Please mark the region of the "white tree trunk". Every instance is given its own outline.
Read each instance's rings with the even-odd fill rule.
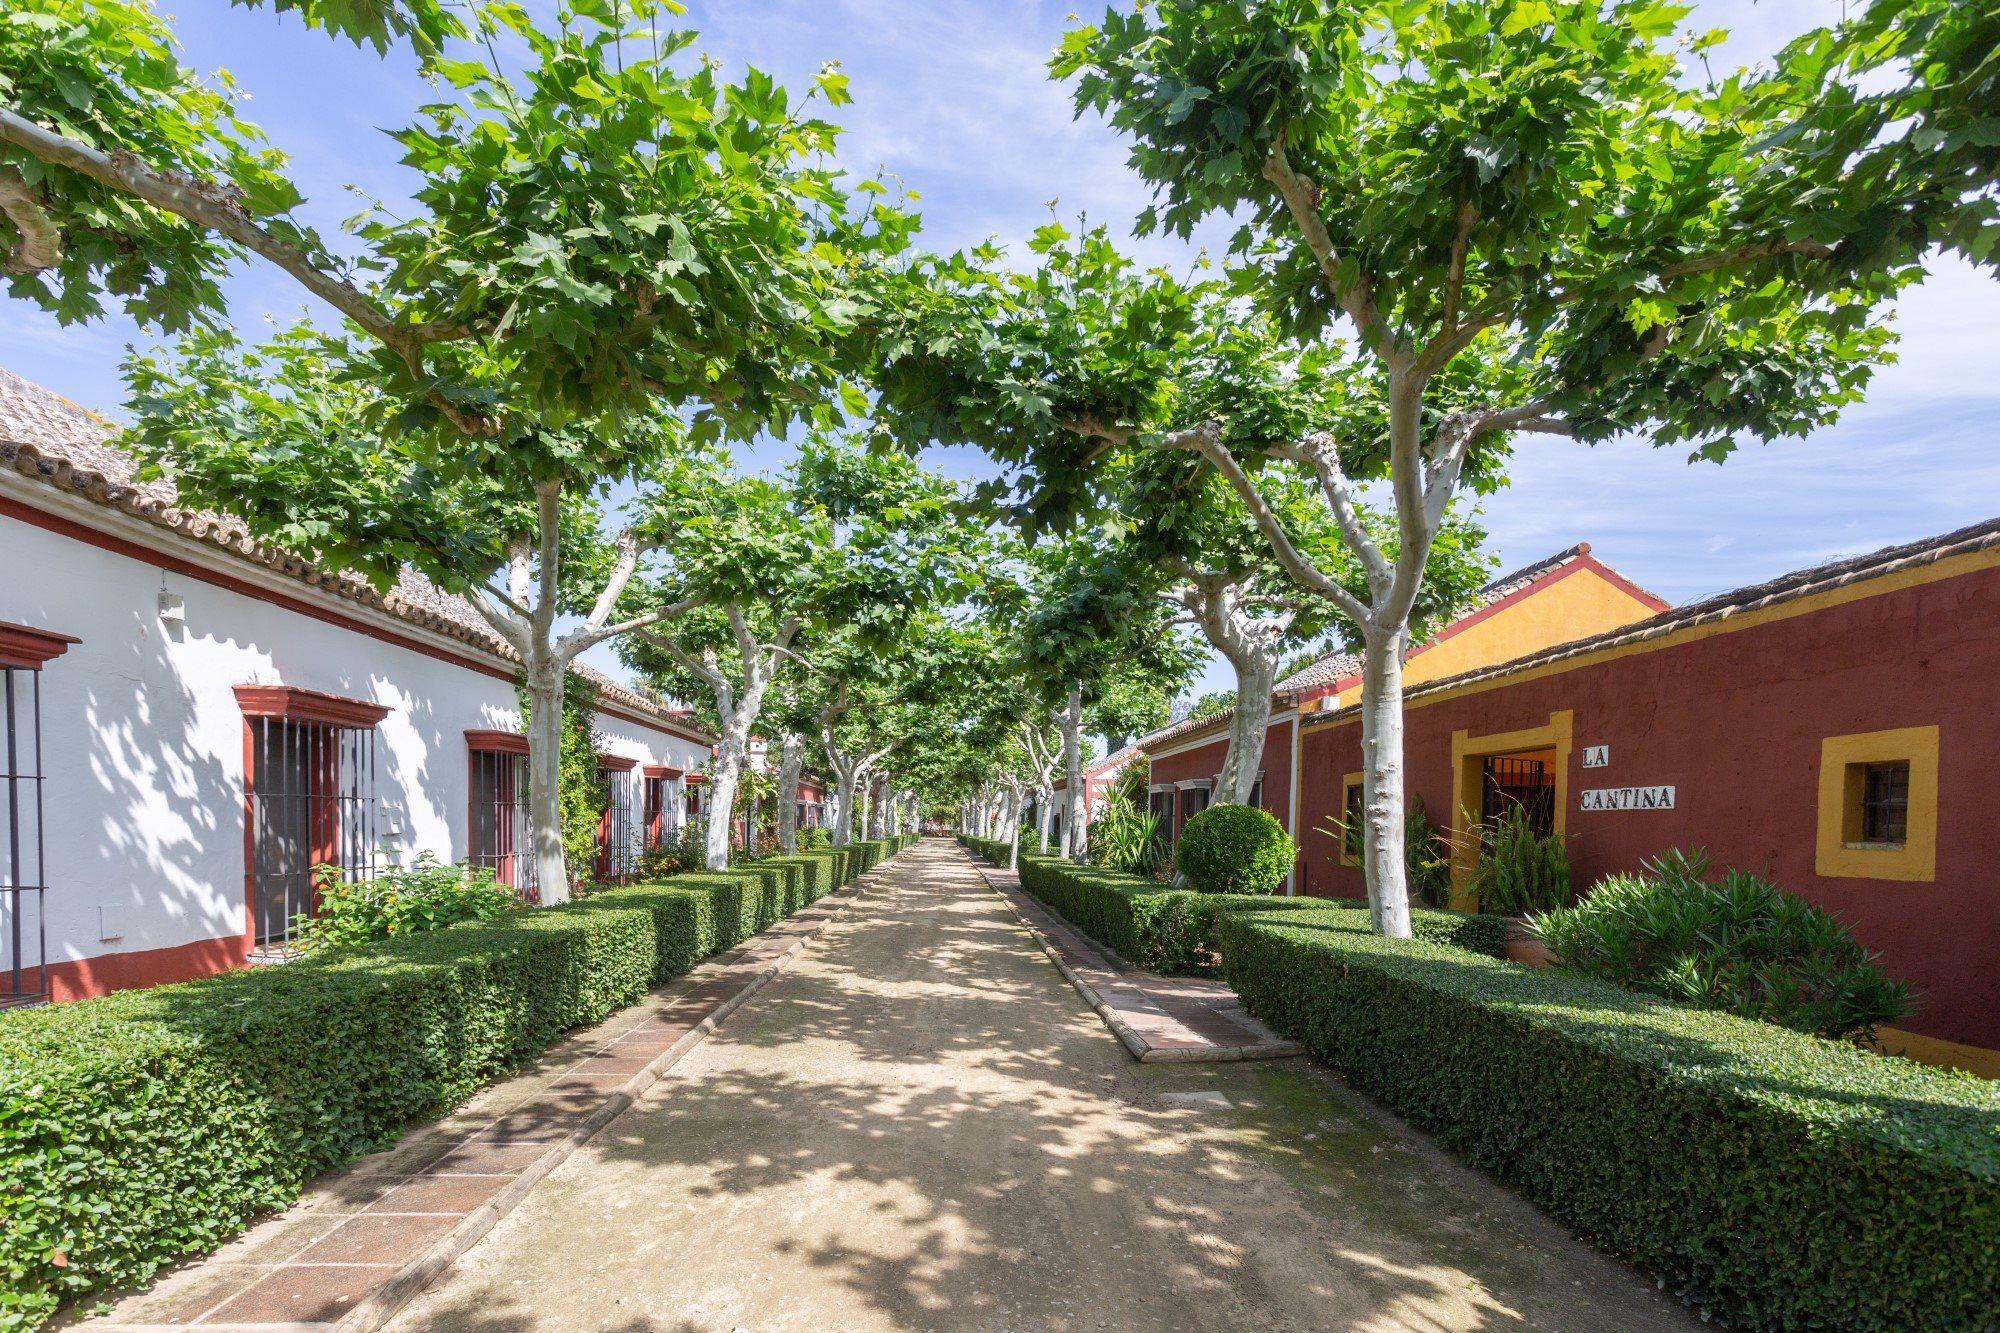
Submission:
[[[1246,654],[1240,662],[1233,661],[1237,675],[1237,701],[1230,725],[1228,745],[1216,792],[1217,803],[1248,805],[1262,762],[1271,709],[1271,693],[1275,683],[1276,654]]]
[[[1021,817],[1022,789],[1018,783],[1012,783],[1008,791],[1009,806],[1008,815],[1008,835],[1007,870],[1018,870],[1019,829]]]
[[[1063,757],[1066,781],[1063,838],[1063,855],[1080,864],[1086,860],[1087,846],[1083,768],[1080,745],[1082,725],[1082,691],[1080,682],[1071,682],[1067,705],[1062,715]]]
[[[797,854],[797,798],[803,758],[803,739],[795,734],[787,733],[779,738],[780,763],[777,802],[778,837],[780,852],[786,856]]]
[[[1050,832],[1054,807],[1053,788],[1049,785],[1043,785],[1037,788],[1036,799],[1036,814],[1038,849],[1041,854],[1045,855],[1049,852]]]
[[[704,865],[710,871],[727,869],[730,857],[734,802],[745,757],[742,742],[733,738],[726,731],[711,762],[706,825],[704,832]]]
[[[1364,859],[1373,929],[1389,937],[1410,938],[1412,933],[1405,856],[1403,740],[1403,633],[1365,629],[1362,703],[1363,797],[1365,821]]]
[[[855,784],[853,770],[845,766],[836,766],[836,784],[832,799],[833,808],[829,820],[829,842],[832,847],[845,847],[850,843],[855,799]]]
[[[870,784],[869,803],[868,838],[872,841],[877,841],[885,837],[889,779],[885,776],[876,779]]]
[[[529,707],[527,720],[529,825],[532,842],[535,879],[542,904],[561,903],[570,897],[570,877],[563,843],[560,798],[560,776],[563,735],[562,701],[564,674],[559,665],[537,653],[526,671],[524,685]]]

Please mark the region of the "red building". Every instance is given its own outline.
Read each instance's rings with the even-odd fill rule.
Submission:
[[[1637,621],[1665,609],[1667,603],[1637,587],[1595,557],[1586,542],[1508,574],[1483,588],[1461,616],[1412,649],[1406,661],[1405,682],[1415,683],[1514,658],[1544,647]],[[1277,683],[1253,802],[1272,813],[1294,838],[1309,847],[1321,816],[1299,808],[1293,799],[1302,725],[1327,710],[1350,706],[1359,696],[1361,659],[1354,653],[1336,653],[1322,658]],[[1152,809],[1174,839],[1190,817],[1206,805],[1225,756],[1230,711],[1178,723],[1143,739],[1138,746],[1149,756]]]
[[[1574,880],[1583,887],[1672,847],[1705,846],[1714,865],[1755,871],[1837,913],[1895,976],[1910,981],[1922,1004],[1903,1031],[1884,1032],[1885,1048],[2000,1075],[2000,870],[1980,803],[2000,782],[2000,520],[1929,540],[1785,576],[1508,661],[1430,681],[1408,692],[1405,765],[1409,789],[1440,823],[1466,830],[1491,784],[1542,784],[1553,827],[1568,836]],[[1301,885],[1307,893],[1360,897],[1363,876],[1318,829],[1340,814],[1361,768],[1358,709],[1344,706],[1301,723],[1297,826],[1305,828]]]

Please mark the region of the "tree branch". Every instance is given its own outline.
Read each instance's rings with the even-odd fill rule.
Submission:
[[[303,249],[271,234],[253,220],[234,187],[197,181],[173,171],[157,171],[120,149],[108,153],[34,123],[7,108],[0,107],[0,139],[22,148],[44,162],[70,169],[218,234],[269,260],[393,350],[414,361],[427,343],[468,336],[467,332],[447,323],[401,324],[355,286],[322,270]]]
[[[1343,284],[1338,275],[1340,260],[1318,208],[1321,192],[1316,184],[1298,174],[1290,164],[1282,135],[1274,143],[1261,171],[1264,178],[1274,185],[1315,257],[1328,290],[1366,344],[1392,366],[1401,365],[1405,359],[1385,330],[1374,302],[1372,280],[1363,272],[1352,282]]]
[[[1298,551],[1260,491],[1231,454],[1220,444],[1218,424],[1212,422],[1165,438],[1158,447],[1186,449],[1198,453],[1215,468],[1234,489],[1271,547],[1279,563],[1299,585],[1333,603],[1345,614],[1358,621],[1366,621],[1369,610],[1336,581]]]
[[[1479,217],[1479,212],[1472,200],[1461,202],[1457,215],[1447,277],[1445,300],[1441,323],[1446,331],[1452,330],[1456,325],[1460,306],[1471,232]]]
[[[538,529],[539,565],[536,571],[537,595],[532,614],[537,634],[545,636],[553,622],[557,607],[559,584],[561,482],[550,480],[535,484]]]
[[[603,627],[593,633],[590,643],[582,646],[587,647],[597,642],[616,637],[675,618],[706,604],[706,598],[699,596],[690,597],[658,607],[636,616]]]
[[[639,541],[632,529],[627,528],[620,531],[615,539],[616,558],[612,570],[586,618],[584,628],[594,631],[603,625],[628,585],[636,569],[640,557],[649,548]]]
[[[14,226],[20,235],[0,268],[9,273],[28,275],[54,267],[62,257],[61,235],[48,215],[35,191],[16,168],[0,166],[0,211]]]
[[[1296,446],[1284,448],[1278,455],[1304,462],[1313,470],[1343,539],[1362,562],[1365,575],[1373,592],[1379,595],[1391,577],[1392,572],[1388,561],[1361,521],[1352,486],[1340,461],[1336,442],[1330,434],[1322,432],[1307,437]]]

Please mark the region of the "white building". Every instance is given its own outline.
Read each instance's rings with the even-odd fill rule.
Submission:
[[[0,1000],[68,999],[196,976],[272,955],[296,913],[311,909],[313,865],[333,863],[353,876],[424,853],[492,866],[504,881],[531,895],[525,824],[525,745],[511,654],[468,604],[411,575],[389,594],[254,543],[233,519],[176,508],[171,486],[134,481],[135,462],[108,443],[113,427],[94,415],[0,369]],[[605,878],[625,870],[640,847],[679,826],[712,740],[682,714],[588,672],[597,688],[601,767],[611,782],[596,872]]]

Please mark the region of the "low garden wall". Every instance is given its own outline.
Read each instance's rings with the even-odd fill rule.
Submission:
[[[1127,872],[1074,864],[1064,858],[1023,853],[1017,858],[1021,887],[1093,939],[1144,970],[1177,975],[1212,974],[1222,945],[1221,921],[1226,914],[1245,911],[1327,910],[1335,900],[1207,893],[1171,888]],[[1440,940],[1499,956],[1505,948],[1505,923],[1501,918],[1421,909],[1413,911],[1413,927],[1420,938]],[[962,837],[962,845],[993,864],[1006,865],[1006,843]],[[1362,911],[1362,905],[1341,905],[1330,910]]]
[[[448,1111],[484,1084],[533,1060],[564,1032],[597,1023],[707,956],[733,946],[850,880],[914,839],[907,837],[785,857],[611,890],[557,907],[321,954],[297,962],[0,1016],[0,1327],[34,1327],[66,1299],[143,1280],[165,1263],[212,1249],[266,1211],[284,1206],[315,1176],[394,1141],[410,1124]]]
[[[1227,979],[1252,1012],[1477,1166],[1503,1179],[1600,1245],[1626,1256],[1704,1310],[1742,1327],[1945,1328],[1990,1326],[2000,1280],[2000,1086],[1726,1014],[1671,1005],[1566,973],[1520,967],[1438,941],[1376,937],[1349,911],[1229,913],[1219,919]]]

